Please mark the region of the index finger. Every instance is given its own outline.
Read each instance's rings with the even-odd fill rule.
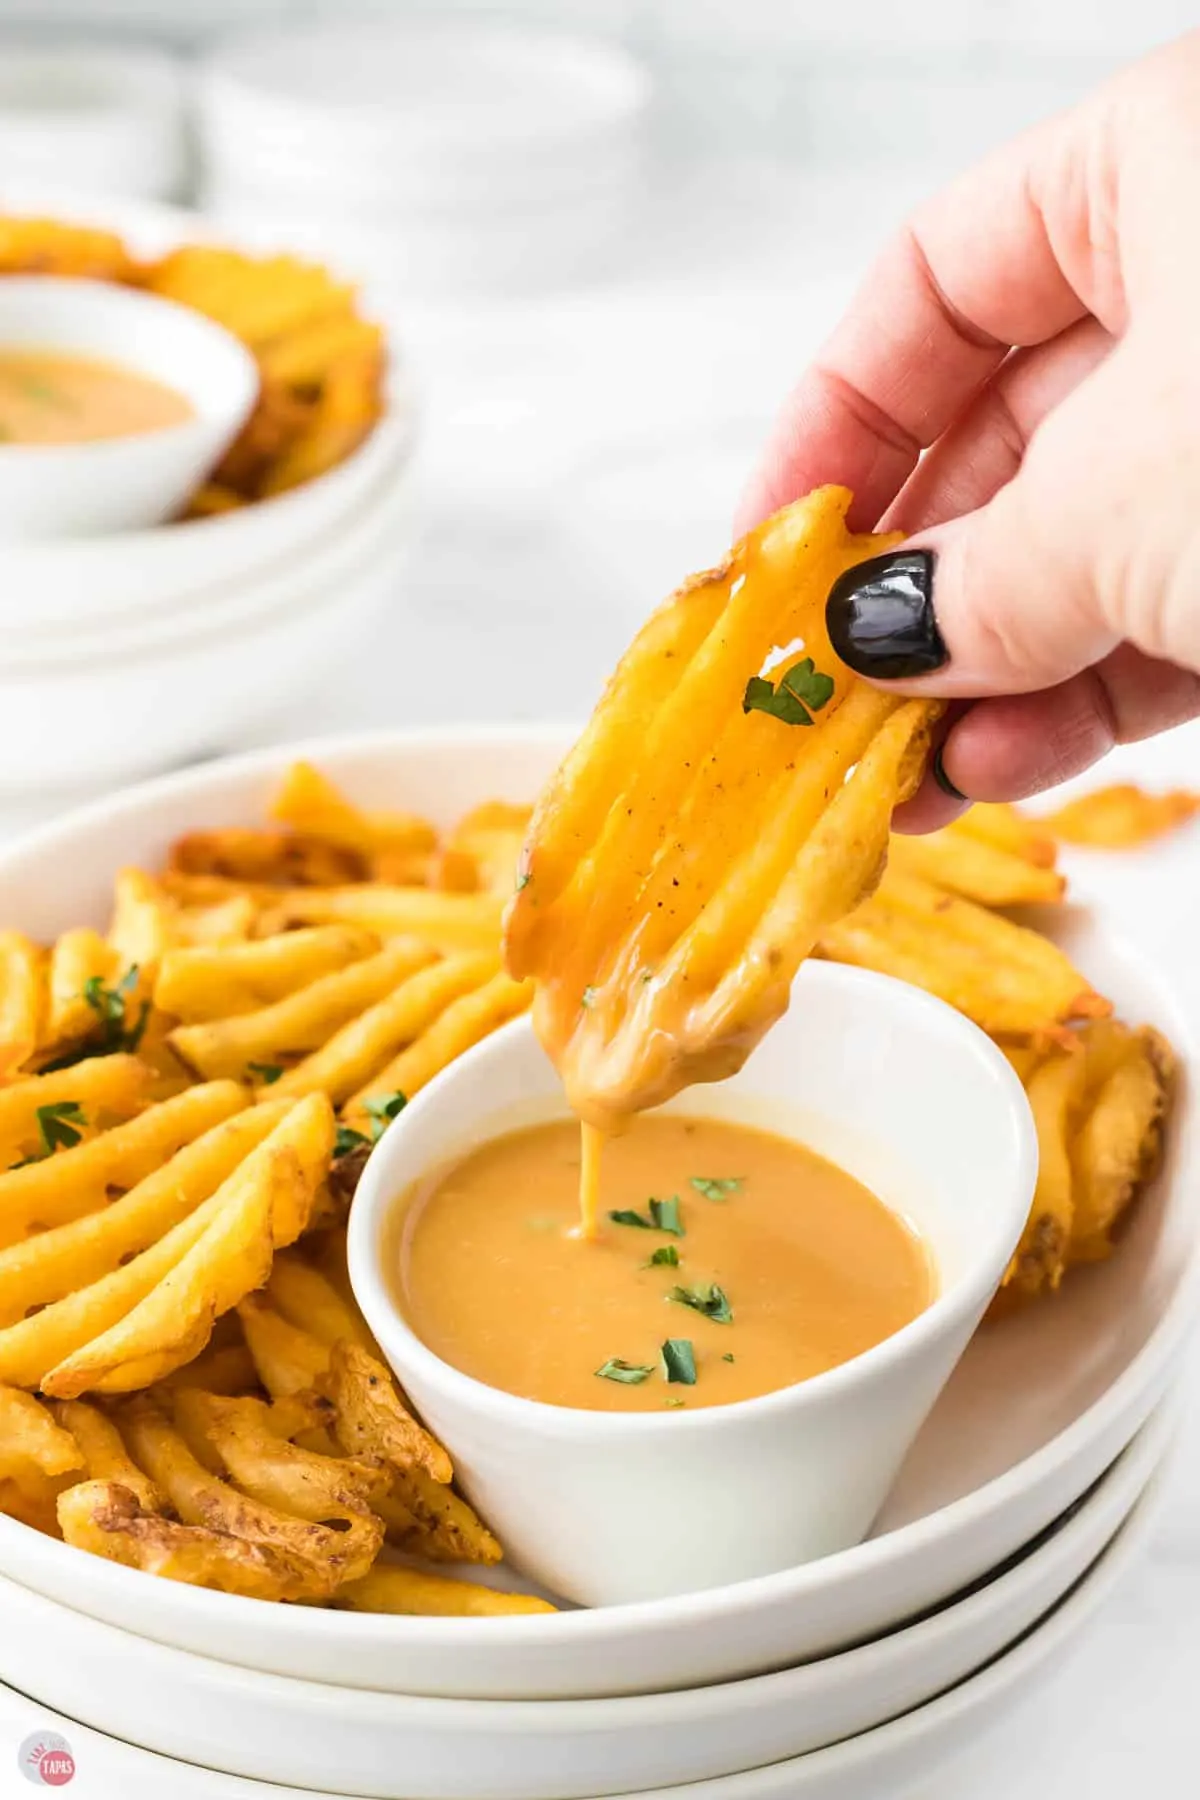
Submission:
[[[922,450],[938,438],[1013,347],[1036,345],[1057,335],[1091,311],[1119,311],[1124,302],[1103,290],[1097,255],[1090,217],[1106,203],[1102,186],[1083,178],[1095,130],[1094,104],[1019,137],[919,208],[879,257],[835,331],[789,397],[739,510],[739,531],[811,488],[831,482],[849,487],[856,496],[850,522],[856,530],[873,527],[913,471]]]

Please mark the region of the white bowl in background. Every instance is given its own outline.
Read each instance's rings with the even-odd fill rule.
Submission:
[[[917,1229],[936,1269],[936,1297],[914,1320],[864,1353],[806,1381],[731,1405],[626,1413],[545,1404],[500,1390],[447,1364],[422,1342],[404,1318],[387,1271],[398,1257],[401,1202],[413,1185],[508,1130],[569,1114],[557,1072],[525,1016],[477,1044],[420,1093],[373,1150],[354,1197],[349,1224],[349,1274],[360,1306],[402,1386],[449,1450],[464,1490],[520,1566],[549,1590],[594,1607],[694,1593],[773,1573],[847,1549],[865,1537],[906,1454],[1002,1279],[1026,1223],[1037,1174],[1037,1138],[1025,1093],[1003,1053],[964,1015],[899,980],[830,963],[808,962],[797,977],[794,1002],[737,1074],[719,1083],[687,1090],[660,1111],[746,1123],[795,1138],[848,1171]],[[646,1529],[654,1519],[671,1520],[669,1531]]]
[[[237,144],[251,164],[257,144],[321,153],[329,167],[369,165],[383,152],[397,155],[400,182],[424,160],[453,165],[525,163],[595,143],[619,140],[643,117],[651,95],[644,67],[616,45],[562,33],[410,20],[395,24],[367,21],[248,32],[217,43],[204,62],[200,84],[200,124],[204,139]]]
[[[1176,1422],[1174,1405],[1162,1409],[1086,1499],[1014,1565],[942,1611],[900,1632],[822,1662],[715,1687],[618,1699],[517,1702],[433,1699],[361,1691],[262,1674],[181,1652],[91,1619],[0,1577],[0,1679],[61,1712],[166,1756],[258,1780],[313,1785],[386,1800],[565,1800],[710,1779],[817,1750],[895,1719],[974,1673],[1037,1623],[1089,1569],[1127,1519],[1168,1450]]]
[[[498,1621],[385,1617],[275,1607],[145,1577],[0,1518],[0,1571],[82,1612],[221,1661],[349,1686],[412,1694],[529,1699],[614,1695],[706,1685],[793,1664],[881,1634],[951,1596],[1021,1548],[1095,1482],[1143,1424],[1181,1367],[1200,1308],[1200,1116],[1194,1100],[1194,1025],[1171,942],[1156,945],[1160,965],[1113,934],[1098,906],[1048,908],[1043,925],[1124,1016],[1153,1023],[1170,1037],[1181,1057],[1181,1080],[1163,1171],[1139,1204],[1117,1258],[1073,1275],[1053,1306],[1034,1307],[976,1336],[925,1426],[868,1541],[850,1550],[782,1574],[671,1601]],[[77,812],[0,851],[3,922],[45,941],[78,923],[107,927],[113,874],[125,863],[158,866],[174,838],[184,831],[261,823],[285,769],[298,756],[316,761],[364,807],[412,806],[445,826],[486,797],[526,802],[540,789],[573,738],[567,728],[453,728],[292,743],[160,779]]]
[[[115,49],[78,43],[36,43],[6,34],[0,42],[0,164],[6,180],[25,179],[57,183],[90,193],[168,198],[181,187],[187,166],[182,65],[169,55],[127,44]]]
[[[205,62],[199,86],[202,197],[206,211],[243,231],[277,230],[310,247],[324,241],[389,295],[442,293],[572,280],[609,257],[634,214],[642,187],[643,129],[652,87],[643,67],[615,44],[554,33],[408,20],[397,24],[370,21],[245,34],[218,45]]]
[[[930,1780],[962,1759],[979,1757],[995,1732],[1017,1743],[1021,1706],[1041,1689],[1144,1550],[1160,1508],[1161,1477],[1155,1475],[1118,1534],[1066,1598],[1017,1643],[980,1672],[892,1722],[815,1752],[725,1776],[627,1794],[626,1800],[881,1800],[900,1800],[916,1790],[928,1795]],[[139,1749],[33,1701],[11,1687],[0,1687],[0,1726],[12,1744],[56,1732],[68,1745],[80,1772],[95,1791],[121,1795],[123,1800],[212,1800],[344,1800],[346,1782],[344,1771],[335,1789],[315,1787],[312,1768],[303,1770],[303,1787],[281,1786],[221,1773]],[[503,1779],[514,1752],[505,1743],[494,1765]],[[185,1718],[181,1731],[195,1729]]]
[[[51,444],[0,443],[0,540],[53,538],[150,526],[175,513],[218,461],[250,413],[259,392],[258,367],[248,350],[230,333],[198,313],[161,297],[105,282],[57,277],[9,276],[0,281],[0,348],[57,351],[113,361],[173,387],[192,405],[192,418],[151,432],[81,443]]]

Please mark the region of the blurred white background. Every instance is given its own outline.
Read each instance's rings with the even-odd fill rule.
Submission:
[[[776,403],[829,324],[879,242],[916,198],[995,143],[1079,97],[1114,68],[1200,21],[1194,0],[825,0],[400,0],[0,0],[0,33],[68,46],[87,39],[119,52],[150,45],[193,59],[231,29],[461,19],[594,35],[632,52],[653,78],[648,151],[630,216],[585,278],[443,288],[437,295],[368,276],[368,289],[402,342],[421,401],[420,539],[376,641],[355,648],[304,706],[262,728],[271,737],[390,724],[580,716],[635,623],[665,590],[723,550],[737,493]],[[1196,1738],[1188,1687],[1200,1648],[1200,1409],[1191,1407],[1186,1450],[1153,1566],[1115,1607],[1065,1685],[1055,1686],[1026,1742],[1038,1752],[980,1775],[971,1797],[1020,1791],[1029,1800],[1115,1800],[1140,1773],[1163,1795],[1194,1791],[1174,1780]],[[1181,932],[1195,905],[1183,866],[1156,884],[1133,866],[1113,876],[1110,901],[1139,930],[1169,903]],[[1123,766],[1156,783],[1194,779],[1200,732],[1195,728],[1126,754]],[[0,40],[0,205],[27,173],[4,148],[6,93]],[[46,816],[45,800],[0,808],[0,832]],[[530,262],[553,269],[553,250],[530,229]],[[318,244],[325,226],[314,203],[305,220]]]

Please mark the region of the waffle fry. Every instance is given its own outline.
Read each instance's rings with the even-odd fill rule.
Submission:
[[[935,706],[889,697],[856,681],[835,658],[823,625],[825,600],[835,576],[893,541],[849,535],[844,524],[850,494],[828,487],[780,512],[737,545],[724,566],[689,582],[644,627],[615,674],[589,725],[535,810],[518,886],[505,920],[509,972],[537,978],[534,1023],[563,1075],[571,1105],[584,1120],[604,1129],[630,1111],[661,1102],[687,1083],[730,1075],[787,1005],[792,979],[824,927],[851,909],[878,881],[892,812],[918,780]]]
[[[1065,878],[1052,867],[1031,861],[1017,853],[950,827],[921,837],[893,835],[889,848],[889,868],[898,873],[914,876],[949,892],[988,907],[1003,907],[1037,903],[1053,903],[1062,899],[1066,886]]]
[[[283,1102],[242,1111],[216,1124],[104,1208],[0,1250],[0,1327],[16,1323],[33,1307],[43,1307],[88,1288],[157,1242],[211,1196],[290,1110]]]
[[[284,886],[335,886],[364,879],[367,872],[360,856],[321,837],[268,829],[226,829],[188,834],[173,844],[168,867],[183,874],[216,875],[238,882]]]
[[[0,1174],[0,1248],[15,1244],[37,1229],[66,1223],[96,1211],[161,1167],[179,1148],[246,1103],[243,1090],[231,1082],[218,1082],[192,1089],[74,1147],[61,1150],[52,1157]]]
[[[263,1009],[222,1020],[178,1028],[170,1034],[170,1044],[182,1061],[198,1074],[212,1079],[220,1075],[253,1076],[251,1065],[275,1068],[295,1055],[322,1048],[334,1031],[391,992],[396,984],[435,960],[435,951],[414,938],[395,941],[381,951],[328,974]]]
[[[163,960],[155,990],[156,1006],[186,1024],[202,1023],[258,1011],[305,988],[318,979],[379,952],[381,945],[376,934],[351,927],[332,926],[297,930],[274,938],[217,945],[197,945],[169,951]]]
[[[36,1160],[52,1152],[46,1140],[46,1127],[56,1119],[68,1122],[73,1142],[89,1140],[101,1127],[135,1115],[148,1098],[153,1073],[143,1061],[128,1055],[118,1053],[90,1058],[61,1071],[24,1077],[0,1089],[0,1170],[12,1168],[16,1163]]]
[[[113,233],[88,226],[68,224],[45,217],[0,217],[0,274],[39,274],[127,282],[136,277],[135,265],[122,240]]]
[[[428,822],[413,814],[366,812],[353,805],[328,778],[306,761],[294,763],[285,778],[271,808],[272,817],[293,830],[309,834],[371,859],[383,853],[393,854],[430,852],[436,846],[436,834]]]
[[[1052,835],[1045,831],[1038,819],[1028,816],[1012,805],[976,803],[947,829],[957,835],[968,836],[1009,854],[1018,856],[1036,866],[1053,869],[1056,865],[1057,846]]]
[[[501,971],[482,985],[452,1001],[420,1036],[344,1103],[343,1115],[350,1127],[362,1131],[371,1127],[373,1101],[398,1094],[409,1100],[438,1073],[475,1044],[529,1008],[533,1000],[532,983],[515,981]]]
[[[1171,833],[1191,820],[1200,809],[1200,792],[1184,789],[1155,795],[1130,784],[1115,784],[1083,795],[1037,821],[1043,829],[1057,839],[1073,845],[1112,850],[1135,848]]]
[[[333,1606],[348,1611],[433,1616],[497,1617],[552,1612],[557,1610],[548,1602],[534,1596],[511,1593],[430,1574],[397,1565],[378,1565],[366,1576],[339,1589]]]
[[[0,1082],[9,1080],[29,1062],[43,1032],[43,1018],[47,997],[43,971],[44,958],[39,948],[21,933],[0,931]]]
[[[499,958],[493,951],[450,956],[405,978],[393,991],[332,1035],[325,1044],[279,1078],[272,1091],[290,1095],[324,1091],[338,1104],[365,1086],[386,1093],[387,1071],[401,1047],[422,1039],[458,1000],[482,993],[497,969]]]
[[[963,1012],[992,1035],[1054,1038],[1070,1020],[1106,1015],[1111,1005],[1094,991],[1061,950],[1042,935],[920,879],[889,869],[875,894],[846,917],[828,926],[821,935],[819,953],[828,959],[877,970],[919,986]]]
[[[139,1468],[130,1455],[118,1429],[111,1419],[96,1406],[76,1400],[56,1402],[53,1410],[58,1423],[73,1439],[83,1460],[86,1480],[116,1482],[134,1496],[140,1506],[149,1512],[164,1512],[168,1504],[166,1496],[153,1480]]]

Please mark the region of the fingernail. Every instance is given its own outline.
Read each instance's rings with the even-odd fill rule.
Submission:
[[[943,759],[944,745],[939,745],[932,757],[930,767],[937,786],[950,798],[962,801],[968,801],[969,797],[960,790],[949,777],[945,769]]]
[[[911,679],[941,668],[949,658],[935,620],[932,597],[934,557],[928,550],[907,550],[872,558],[843,573],[833,585],[826,607],[827,630],[836,653],[855,672],[875,679]]]

